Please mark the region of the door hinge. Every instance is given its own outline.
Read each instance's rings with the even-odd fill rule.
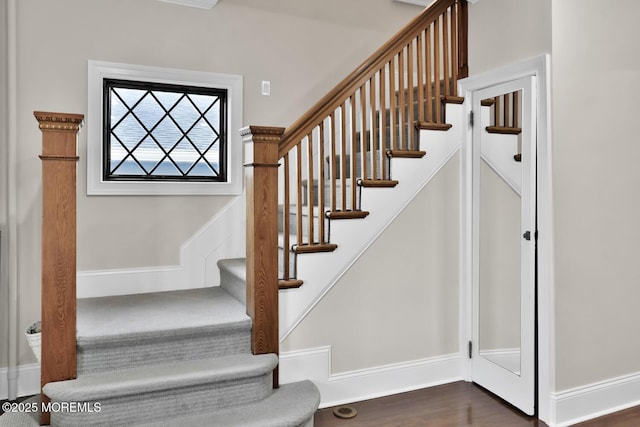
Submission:
[[[471,110],[469,116],[469,123],[470,127],[473,127],[474,123],[474,114],[473,110]]]
[[[472,357],[472,341],[469,341],[468,344],[468,358],[471,359]]]

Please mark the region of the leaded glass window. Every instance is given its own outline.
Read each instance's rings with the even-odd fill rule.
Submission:
[[[103,176],[105,180],[205,181],[226,182],[226,135],[227,93],[225,89],[109,79],[104,79],[104,113]]]

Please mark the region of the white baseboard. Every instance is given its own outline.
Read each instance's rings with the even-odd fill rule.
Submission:
[[[17,393],[18,397],[34,395],[40,393],[40,364],[36,363],[34,364],[22,365],[17,368]],[[8,399],[8,370],[5,366],[0,369],[0,400],[4,400]]]
[[[551,411],[552,419],[549,425],[558,427],[571,425],[632,407],[640,404],[640,373],[636,373],[560,392],[552,393],[551,400]]]
[[[246,210],[244,193],[232,201],[191,237],[180,249],[180,265],[143,268],[84,271],[77,272],[77,298],[83,298],[177,290],[219,285],[219,271],[217,267],[217,260],[227,258],[244,257],[246,240],[245,222]]]
[[[464,358],[459,354],[447,355],[381,366],[336,374],[331,374],[331,346],[281,353],[279,370],[281,384],[308,379],[313,381],[321,392],[321,408],[333,406],[386,396],[462,380]]]

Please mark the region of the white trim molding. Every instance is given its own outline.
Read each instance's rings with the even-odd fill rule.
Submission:
[[[211,9],[217,4],[219,0],[159,0],[166,3],[170,3],[184,6],[193,7],[204,9]]]
[[[16,395],[12,397],[10,394],[9,385],[7,379],[9,372],[9,368],[0,368],[0,400],[13,400],[17,397],[29,396],[41,393],[40,392],[40,363],[35,363],[33,364],[21,365],[17,367],[15,374],[17,382]]]
[[[418,6],[425,7],[429,5],[429,4],[433,2],[433,0],[392,0],[396,2],[397,2],[410,4]]]
[[[309,379],[313,381],[320,390],[321,398],[320,408],[328,407],[407,392],[462,380],[464,357],[460,354],[451,354],[334,374],[331,367],[331,346],[281,353],[279,366],[280,380],[282,384]]]
[[[640,404],[640,372],[632,374],[558,392],[552,394],[552,405],[551,410],[552,416],[550,426],[567,426],[629,408]]]
[[[243,187],[242,144],[239,130],[242,126],[243,77],[239,75],[184,70],[88,60],[87,156],[87,195],[240,195]],[[150,181],[103,181],[102,176],[102,128],[103,82],[105,78],[217,88],[228,90],[227,104],[227,161],[228,167],[227,182],[182,182]]]

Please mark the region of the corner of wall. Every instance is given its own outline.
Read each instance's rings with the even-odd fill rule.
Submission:
[[[246,214],[245,195],[237,196],[180,247],[180,265],[142,268],[89,271],[82,271],[77,273],[77,297],[84,298],[187,289],[219,285],[219,272],[216,261],[226,258],[245,257],[246,223],[245,218]]]

